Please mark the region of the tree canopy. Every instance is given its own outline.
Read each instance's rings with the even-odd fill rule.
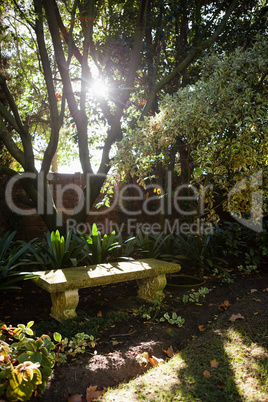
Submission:
[[[139,128],[126,137],[116,158],[118,170],[137,177],[144,186],[149,179],[157,183],[159,178],[155,174],[157,165],[161,165],[162,170],[167,171],[170,165],[180,179],[180,184],[188,183],[205,186],[212,184],[218,188],[225,197],[224,206],[227,207],[227,194],[237,182],[249,178],[257,172],[261,172],[267,192],[268,178],[267,174],[268,158],[268,40],[267,36],[258,35],[254,44],[246,49],[239,47],[232,54],[211,55],[203,59],[203,67],[200,79],[193,85],[189,85],[173,94],[166,94],[162,99],[159,106],[159,112],[139,123]],[[242,201],[240,196],[233,200],[233,211],[248,212],[251,200],[248,193]],[[210,214],[214,214],[212,197],[209,201]]]

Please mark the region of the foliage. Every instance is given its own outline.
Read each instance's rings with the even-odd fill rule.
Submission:
[[[74,218],[79,222],[84,222],[87,214],[96,200],[109,170],[112,157],[127,128],[134,130],[141,115],[154,114],[158,107],[158,97],[164,93],[171,93],[187,84],[194,85],[200,70],[202,53],[214,44],[221,53],[244,42],[245,34],[260,29],[265,32],[264,21],[265,8],[262,1],[249,0],[242,6],[238,0],[224,2],[217,0],[211,3],[186,0],[183,5],[173,1],[155,2],[136,0],[129,2],[110,2],[107,6],[97,2],[65,2],[49,0],[32,0],[26,3],[21,0],[14,2],[4,0],[1,11],[1,53],[9,60],[7,68],[1,70],[0,81],[1,89],[5,96],[6,105],[0,102],[0,136],[12,157],[17,160],[20,170],[36,174],[35,158],[41,158],[41,171],[45,174],[42,188],[46,188],[46,177],[55,158],[61,151],[63,139],[67,143],[62,154],[76,141],[84,174],[90,175],[91,179],[88,185],[90,192],[89,206],[85,201],[82,209],[75,211]],[[40,212],[50,231],[55,230],[64,223],[58,220],[59,213],[48,192],[44,192],[46,208]],[[23,183],[29,201],[37,208],[38,198],[34,179]],[[93,163],[97,153],[101,153],[98,175],[94,173]],[[231,37],[227,44],[223,33],[225,29]],[[145,145],[154,150],[154,142],[146,141]],[[138,155],[140,151],[134,144],[133,153]],[[104,84],[109,91],[99,90]],[[127,162],[127,152],[122,160]],[[238,32],[235,37],[229,33]],[[16,174],[10,169],[9,174]]]
[[[4,325],[1,326],[0,331],[1,336],[0,341],[0,395],[6,394],[9,401],[28,401],[35,389],[44,390],[49,377],[52,373],[52,368],[54,364],[54,356],[52,352],[55,346],[51,341],[49,336],[45,335],[39,338],[31,338],[34,332],[30,329],[34,322],[30,322],[26,325],[20,324],[16,327],[9,328]]]
[[[178,314],[174,312],[170,317],[169,313],[165,313],[163,317],[160,318],[160,321],[168,321],[169,324],[174,325],[178,325],[178,327],[182,327],[185,321],[182,317],[177,315]]]
[[[216,192],[220,193],[220,201],[226,209],[239,216],[250,211],[251,203],[251,193],[258,183],[251,178],[254,173],[261,172],[263,179],[264,198],[267,197],[267,175],[268,133],[267,129],[268,91],[267,85],[268,41],[266,35],[256,35],[254,44],[248,48],[237,48],[232,54],[211,55],[204,58],[203,63],[204,67],[199,80],[195,84],[180,88],[176,93],[164,95],[161,100],[158,113],[141,121],[137,130],[129,133],[123,141],[115,161],[120,172],[126,172],[137,178],[145,187],[150,178],[154,183],[157,179],[156,166],[161,166],[160,172],[172,166],[176,173],[179,184],[191,183],[200,186],[214,185],[206,192],[207,216],[212,219],[215,214],[215,206]],[[245,189],[233,194],[228,203],[225,197],[235,184],[245,179]]]
[[[53,333],[54,343],[48,335],[43,335],[39,337],[31,337],[35,334],[31,328],[35,322],[31,321],[26,325],[20,324],[16,327],[7,327],[4,323],[0,328],[0,395],[5,395],[11,401],[27,401],[35,390],[44,391],[49,377],[52,373],[52,369],[55,364],[61,364],[66,362],[68,356],[74,357],[79,353],[85,353],[87,347],[94,348],[97,343],[93,335],[82,333],[77,333],[69,339],[67,337],[63,338],[61,334],[57,332]]]
[[[173,255],[163,255],[162,257],[168,259],[180,262],[186,270],[194,270],[198,275],[202,276],[205,270],[210,269],[214,266],[216,259],[212,256],[210,244],[211,236],[206,235],[202,236],[196,235],[191,235],[185,236],[181,235],[177,235],[175,238],[175,245],[173,251]]]
[[[84,252],[91,265],[92,264],[97,264],[111,260],[115,254],[115,250],[121,247],[119,243],[116,239],[116,235],[114,231],[109,234],[105,234],[102,238],[100,233],[98,230],[96,224],[92,224],[92,231],[91,236],[84,233],[82,237],[85,241]]]
[[[13,233],[6,232],[4,235],[2,229],[0,232],[0,275],[1,279],[0,286],[0,290],[19,289],[20,287],[14,284],[23,280],[32,279],[37,276],[30,272],[23,272],[18,269],[21,266],[32,264],[32,262],[27,257],[27,253],[29,249],[29,244],[25,243],[19,243],[15,244],[13,240],[16,234],[15,230]]]
[[[130,234],[126,240],[124,240],[122,235],[120,232],[117,236],[117,240],[120,246],[116,251],[117,258],[121,260],[122,259],[133,259],[136,253],[135,250],[136,244],[136,240],[135,236],[132,235],[134,234]]]
[[[162,322],[166,321],[170,324],[172,325],[176,324],[180,327],[182,327],[185,321],[181,316],[178,316],[174,311],[170,316],[168,312],[164,313],[164,314],[161,318],[157,318],[161,312],[161,309],[165,306],[163,306],[161,301],[157,301],[153,305],[148,307],[148,308],[144,305],[140,306],[140,307],[137,312],[141,317],[147,320],[153,320],[157,322]]]
[[[128,239],[124,242],[122,254],[132,257],[136,259],[141,258],[152,258],[168,260],[174,260],[174,250],[176,249],[177,245],[176,235],[169,234],[165,234],[164,230],[163,232],[157,233],[151,230],[141,231],[143,230],[138,229],[136,235],[131,234]]]
[[[205,297],[205,295],[209,293],[212,290],[205,287],[200,287],[197,292],[195,292],[188,294],[183,295],[183,303],[193,302],[198,304],[200,296]]]
[[[87,334],[91,334],[95,339],[99,337],[102,330],[110,327],[119,321],[128,320],[128,313],[117,313],[119,314],[111,313],[104,317],[89,316],[81,312],[79,312],[77,317],[63,321],[61,324],[55,321],[47,322],[42,322],[34,324],[34,329],[35,333],[39,336],[44,333],[49,333],[58,332],[65,338],[72,339],[77,333],[77,327],[82,332]]]
[[[95,340],[93,335],[82,333],[76,333],[70,340],[67,338],[62,338],[61,334],[57,332],[53,333],[53,337],[56,342],[57,347],[57,351],[55,355],[55,359],[58,365],[66,362],[68,356],[75,357],[78,353],[81,354],[85,353],[87,347],[94,348],[96,344],[96,340]]]
[[[228,222],[226,221],[218,225],[214,235],[211,239],[211,246],[219,256],[226,261],[226,265],[231,263],[233,268],[237,267],[240,272],[244,272],[251,271],[255,266],[255,269],[260,266],[261,261],[267,257],[267,253],[268,247],[267,248],[268,237],[266,228],[264,228],[262,232],[258,233],[249,230],[245,227],[235,222]]]
[[[77,266],[77,265],[84,257],[82,254],[82,250],[85,245],[78,237],[73,236],[71,230],[67,235],[65,240],[65,236],[60,236],[60,232],[57,230],[56,232],[46,233],[44,242],[36,242],[31,249],[36,260],[44,269],[59,269],[73,266]]]
[[[159,299],[158,301],[154,302],[155,303],[147,308],[145,305],[141,305],[138,310],[137,313],[139,315],[143,318],[147,320],[153,320],[157,321],[158,320],[157,317],[159,314],[162,307],[162,303]]]
[[[140,254],[146,258],[159,258],[163,253],[165,249],[165,241],[167,240],[168,236],[165,235],[163,231],[158,234],[151,231],[147,231],[144,233],[140,230],[138,230],[135,240],[136,251],[142,253]]]

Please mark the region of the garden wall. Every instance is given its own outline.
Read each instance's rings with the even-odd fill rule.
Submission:
[[[149,229],[159,234],[162,230],[166,233],[196,234],[211,234],[210,228],[199,219],[193,223],[193,216],[179,213],[178,203],[174,204],[174,198],[159,197],[153,185],[149,186],[149,190],[145,190],[137,185],[135,180],[125,185],[119,182],[114,187],[114,192],[110,199],[110,207],[102,206],[97,209],[97,204],[101,202],[106,194],[100,194],[89,214],[87,220],[77,225],[70,213],[78,203],[78,192],[83,190],[85,184],[82,173],[66,174],[53,174],[49,175],[49,183],[54,201],[59,211],[63,213],[63,218],[67,223],[67,230],[72,229],[74,234],[78,231],[90,234],[92,224],[96,223],[99,231],[103,234],[112,232],[121,233],[125,238],[132,234],[135,235],[139,229],[144,233]],[[40,216],[36,213],[32,213],[26,216],[12,212],[12,205],[26,210],[28,208],[18,199],[25,193],[18,182],[13,188],[11,196],[7,197],[6,187],[9,180],[8,176],[2,176],[1,181],[0,194],[0,226],[6,230],[12,231],[16,230],[18,239],[30,240],[37,237],[41,238],[48,229]],[[187,209],[192,204],[180,202],[180,206]]]
[[[110,203],[113,207],[109,208],[102,206],[98,208],[95,206],[103,199],[104,195],[100,194],[86,221],[77,227],[71,215],[64,214],[64,218],[69,220],[69,229],[72,228],[74,232],[78,229],[90,233],[91,225],[96,222],[100,231],[107,234],[113,230],[119,231],[127,236],[131,232],[135,233],[140,225],[152,224],[159,221],[159,217],[154,214],[153,216],[134,212],[141,210],[143,199],[137,200],[135,192],[131,187],[124,192],[125,201],[124,202],[124,209],[116,198],[123,187],[119,182],[116,186],[115,195],[111,196]],[[25,216],[12,212],[12,202],[16,206],[24,210],[30,209],[23,204],[19,198],[24,194],[24,191],[18,182],[13,188],[11,199],[8,200],[5,190],[10,177],[2,176],[1,179],[0,202],[0,226],[6,230],[12,231],[16,230],[18,239],[29,240],[36,237],[42,237],[48,230],[41,217],[36,213]],[[78,202],[77,190],[84,188],[85,184],[82,173],[66,174],[56,174],[54,173],[49,175],[49,183],[50,187],[53,191],[53,198],[57,207],[65,212],[74,208]],[[149,195],[142,191],[144,195],[144,199]],[[131,197],[130,201],[127,196]]]

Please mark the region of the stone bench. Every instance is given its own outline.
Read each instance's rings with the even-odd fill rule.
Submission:
[[[84,288],[104,285],[133,280],[137,280],[138,286],[138,297],[148,301],[153,301],[164,298],[163,290],[167,283],[165,275],[180,271],[181,267],[179,264],[148,258],[148,259],[101,264],[89,266],[85,266],[70,268],[47,271],[38,271],[39,277],[33,280],[36,284],[51,294],[52,306],[50,315],[60,322],[76,316],[76,308],[79,302],[79,297],[78,290]]]

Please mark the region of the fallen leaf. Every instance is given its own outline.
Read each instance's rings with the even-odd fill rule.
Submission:
[[[217,388],[222,389],[226,388],[225,387],[225,384],[221,381],[218,381]]]
[[[113,346],[115,346],[121,343],[123,343],[115,340],[113,340],[112,343]]]
[[[172,346],[171,346],[166,350],[164,350],[162,349],[164,353],[166,353],[169,358],[170,356],[170,358],[174,356],[175,354],[175,353]]]
[[[207,378],[211,377],[211,375],[209,371],[208,370],[204,370],[203,375],[203,376]]]
[[[98,311],[97,316],[98,317],[102,317],[102,311]]]
[[[165,363],[163,359],[159,358],[157,358],[154,356],[151,357],[153,358],[149,358],[149,361],[153,368],[154,367],[155,367],[161,364],[164,364]]]
[[[250,293],[253,293],[259,291],[256,289],[251,289]]]
[[[101,397],[106,391],[105,387],[102,391],[97,391],[97,386],[94,386],[90,385],[86,390],[86,401],[89,402],[97,400],[100,396]]]
[[[210,366],[214,368],[217,368],[219,364],[215,358],[214,360],[210,361]]]
[[[254,315],[260,314],[259,313],[259,312],[255,312]]]
[[[77,393],[73,395],[68,398],[68,402],[81,402],[84,400],[82,399],[83,395],[81,394],[77,394]]]
[[[268,292],[268,288],[266,288],[262,290],[263,293]]]
[[[219,310],[223,311],[227,310],[227,309],[230,305],[229,301],[227,300],[226,300],[218,306]]]
[[[139,354],[137,355],[136,358],[137,361],[140,365],[145,364],[147,365],[149,362],[149,354],[147,352],[143,352],[145,353]]]
[[[261,299],[258,299],[254,298],[253,300],[257,302],[261,302]]]
[[[206,327],[203,325],[199,325],[198,328],[200,332],[205,332],[206,331]]]
[[[233,322],[237,320],[238,319],[244,319],[244,315],[243,317],[240,313],[236,314],[237,315],[233,314],[230,318],[229,321]]]

